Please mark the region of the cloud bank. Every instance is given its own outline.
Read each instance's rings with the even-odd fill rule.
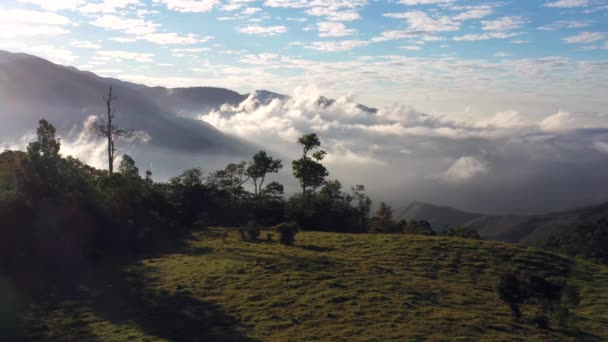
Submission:
[[[492,213],[533,213],[570,208],[608,200],[605,190],[608,185],[608,175],[601,171],[608,166],[608,115],[604,113],[581,113],[560,111],[538,120],[528,120],[515,111],[501,112],[484,121],[472,122],[451,120],[445,117],[428,115],[403,105],[395,105],[382,108],[375,114],[361,110],[354,98],[346,96],[338,99],[330,106],[320,103],[321,92],[313,87],[299,87],[288,99],[262,99],[255,93],[238,106],[223,106],[221,110],[200,114],[199,119],[211,124],[223,132],[239,136],[274,151],[289,161],[301,153],[295,141],[302,134],[310,132],[318,133],[328,154],[327,164],[332,178],[340,179],[347,185],[366,184],[376,200],[387,200],[397,206],[404,205],[413,200],[421,200]],[[290,170],[288,166],[284,176],[287,180]]]

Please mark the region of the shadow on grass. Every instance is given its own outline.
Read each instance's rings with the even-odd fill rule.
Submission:
[[[330,247],[325,247],[310,245],[301,245],[295,244],[293,247],[318,252],[329,252],[337,250],[336,248]]]
[[[130,270],[120,272],[114,278],[114,282],[107,285],[105,290],[94,300],[94,310],[100,318],[108,320],[117,325],[128,325],[134,322],[146,335],[174,341],[256,341],[243,335],[247,327],[241,325],[238,320],[224,312],[219,305],[194,298],[190,292],[184,290],[171,293],[165,290],[146,288],[146,276],[154,270],[150,267],[137,267],[137,271]]]

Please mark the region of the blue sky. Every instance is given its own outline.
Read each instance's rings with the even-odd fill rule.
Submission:
[[[513,110],[540,116],[561,109],[576,111],[600,111],[606,104],[604,96],[608,82],[608,0],[529,0],[521,1],[411,0],[383,1],[361,0],[70,0],[3,0],[0,4],[0,49],[26,52],[103,75],[154,85],[175,86],[221,86],[244,92],[263,88],[288,94],[296,87],[312,84],[331,96],[354,95],[361,101],[374,106],[397,101],[431,113],[478,117],[504,110]]]

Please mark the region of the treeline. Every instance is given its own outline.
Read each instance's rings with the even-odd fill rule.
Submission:
[[[6,151],[0,154],[0,267],[13,272],[21,268],[47,268],[72,266],[92,260],[96,261],[157,250],[193,228],[213,225],[230,226],[242,226],[252,222],[263,227],[293,221],[302,229],[327,230],[347,232],[369,232],[371,201],[361,184],[346,192],[338,180],[327,180],[328,172],[322,162],[326,153],[320,149],[321,143],[316,134],[303,135],[298,141],[304,151],[301,157],[293,162],[293,173],[300,183],[302,192],[285,199],[283,185],[269,179],[283,167],[283,162],[260,150],[251,160],[229,164],[225,168],[205,175],[200,168],[189,169],[166,182],[153,182],[151,170],[145,170],[143,178],[132,156],[123,155],[117,171],[96,169],[74,158],[60,156],[61,144],[54,127],[45,120],[40,120],[37,132],[37,140],[29,144],[26,151]],[[108,163],[113,164],[116,141],[110,140]]]

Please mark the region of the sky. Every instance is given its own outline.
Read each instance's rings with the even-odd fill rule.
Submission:
[[[605,106],[604,95],[608,81],[608,0],[528,0],[524,1],[410,0],[382,1],[364,0],[61,0],[1,0],[0,5],[0,49],[33,53],[61,64],[71,65],[103,75],[152,85],[177,86],[219,86],[245,93],[259,88],[288,94],[299,86],[314,85],[332,97],[349,95],[370,106],[398,103],[409,105],[423,112],[473,120],[491,117],[498,111],[515,110],[530,118],[538,119],[559,110],[596,112]]]

